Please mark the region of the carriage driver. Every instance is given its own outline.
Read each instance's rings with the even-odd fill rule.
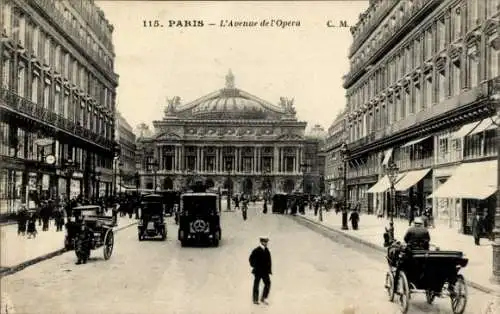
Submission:
[[[429,250],[430,235],[428,231],[424,226],[424,222],[421,217],[417,217],[414,221],[414,226],[410,227],[407,231],[404,237],[404,240],[408,246],[412,250]]]

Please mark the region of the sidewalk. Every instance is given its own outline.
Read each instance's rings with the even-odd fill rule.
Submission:
[[[492,275],[492,242],[483,238],[479,247],[475,245],[472,236],[461,234],[455,229],[444,226],[436,225],[436,228],[430,228],[431,243],[437,246],[442,250],[453,250],[462,251],[469,260],[468,265],[461,271],[468,282],[474,287],[486,292],[495,293],[500,293],[500,286],[492,283],[490,279]],[[334,211],[327,212],[323,211],[323,225],[336,231],[342,233],[363,243],[384,251],[386,250],[383,246],[383,237],[384,229],[389,223],[388,219],[384,218],[378,218],[374,215],[362,214],[360,217],[359,230],[352,230],[349,223],[350,230],[341,230],[342,217],[340,212],[336,215]],[[395,239],[402,241],[409,226],[408,220],[394,219]],[[309,220],[319,223],[319,217],[314,215],[313,211],[306,210],[305,216],[297,215]]]
[[[61,232],[56,232],[56,228],[52,219],[49,227],[49,231],[41,232],[41,226],[37,226],[38,235],[34,238],[28,239],[27,236],[17,236],[17,224],[5,225],[0,225],[0,270],[17,266],[42,257],[51,254],[57,255],[56,251],[60,251],[64,248],[65,227]],[[113,229],[118,230],[136,223],[135,219],[130,219],[127,217],[118,217],[118,226]]]

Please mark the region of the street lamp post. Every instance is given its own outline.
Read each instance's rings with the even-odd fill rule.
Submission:
[[[348,198],[347,179],[347,161],[349,152],[348,149],[347,144],[344,142],[340,148],[340,152],[342,156],[343,166],[343,192],[342,213],[342,230],[348,230],[348,218],[347,207],[348,203],[347,196]]]
[[[101,173],[100,171],[96,171],[94,174],[94,194],[93,192],[95,198],[99,197],[99,182]]]
[[[228,157],[226,160],[227,180],[227,211],[231,211],[231,204],[232,188],[231,179],[230,177],[232,169],[232,162],[231,158]]]
[[[71,181],[74,171],[75,173],[76,167],[76,163],[71,159],[67,159],[63,164],[63,166],[67,175],[66,190],[67,199],[69,200],[70,198]]]
[[[395,191],[394,186],[396,182],[398,175],[399,168],[397,166],[392,160],[387,167],[386,172],[390,182],[390,194],[391,198],[390,215],[390,221],[393,226],[393,221],[395,209]]]
[[[148,165],[152,167],[153,173],[153,183],[154,181],[153,188],[155,192],[157,189],[157,173],[159,165],[159,163],[155,160],[157,159],[153,159]]]

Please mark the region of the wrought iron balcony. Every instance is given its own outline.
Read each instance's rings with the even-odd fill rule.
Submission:
[[[66,118],[32,102],[29,100],[21,97],[12,91],[4,89],[0,89],[0,106],[26,115],[35,120],[39,120],[51,126],[62,130],[68,133],[82,138],[88,141],[102,146],[111,150],[114,146],[114,141],[107,139],[100,135],[82,127]]]
[[[374,10],[373,14],[368,21],[364,20],[360,20],[355,27],[360,27],[359,23],[360,24],[364,22],[362,29],[358,35],[357,35],[352,44],[349,51],[349,57],[351,57],[359,48],[373,32],[374,30],[388,14],[399,1],[400,0],[385,0],[377,3],[371,10]]]
[[[98,53],[93,50],[91,46],[86,43],[81,37],[78,29],[73,26],[54,5],[54,1],[48,0],[32,0],[31,2],[35,4],[45,12],[55,23],[62,31],[66,33],[73,42],[78,45],[84,50],[84,54],[88,54],[97,65],[114,78],[116,77],[111,66],[105,63],[103,59],[99,57]]]

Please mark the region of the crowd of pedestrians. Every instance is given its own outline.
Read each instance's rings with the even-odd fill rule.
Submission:
[[[99,205],[101,214],[107,214],[111,207],[113,217],[116,223],[118,215],[123,216],[128,214],[131,219],[134,213],[137,219],[138,214],[138,206],[136,197],[128,195],[120,195],[116,197],[102,197],[86,198],[80,195],[71,199],[47,199],[36,202],[34,209],[28,209],[23,204],[17,213],[17,232],[19,236],[26,236],[29,238],[36,238],[40,228],[42,232],[48,231],[52,221],[57,233],[63,231],[65,224],[73,218],[79,217],[80,213],[75,210],[76,207],[87,205]]]

